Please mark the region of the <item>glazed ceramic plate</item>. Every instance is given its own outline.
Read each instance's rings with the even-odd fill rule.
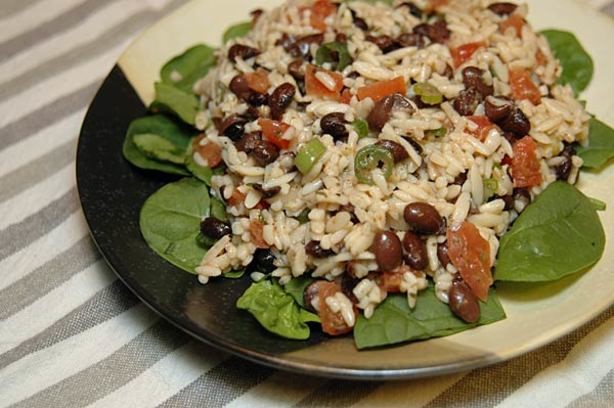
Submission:
[[[509,359],[548,343],[589,321],[614,302],[614,194],[614,166],[599,174],[583,174],[579,186],[588,195],[607,202],[609,210],[599,213],[609,238],[603,259],[591,271],[549,284],[533,285],[498,285],[498,292],[508,317],[502,321],[448,337],[367,351],[357,351],[351,337],[331,339],[316,331],[309,341],[291,341],[274,336],[263,330],[250,315],[234,308],[235,301],[250,283],[248,278],[237,280],[218,279],[201,286],[195,276],[177,269],[152,252],[141,237],[138,226],[140,207],[150,194],[173,178],[133,168],[123,158],[120,150],[129,121],[146,114],[146,106],[153,98],[153,84],[163,63],[193,44],[200,42],[218,44],[225,27],[234,22],[246,19],[248,12],[257,6],[268,8],[275,6],[278,1],[226,0],[222,2],[202,0],[189,3],[148,30],[125,52],[102,86],[90,108],[82,128],[77,157],[78,186],[83,208],[93,237],[106,260],[119,277],[151,308],[183,330],[207,343],[256,362],[284,369],[323,376],[364,379],[422,377],[470,369]],[[588,102],[588,109],[610,124],[614,123],[614,87],[610,77],[614,69],[614,60],[609,39],[614,38],[614,23],[581,4],[570,0],[530,0],[530,20],[536,28],[557,27],[575,32],[595,60],[596,72],[592,85],[583,96]]]

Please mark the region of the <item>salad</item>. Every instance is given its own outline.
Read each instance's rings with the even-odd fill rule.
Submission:
[[[244,279],[253,281],[235,305],[253,316],[267,331],[288,339],[305,340],[314,329],[335,337],[351,332],[359,349],[448,335],[506,318],[494,287],[497,282],[545,282],[583,271],[601,259],[606,240],[598,214],[606,205],[574,188],[583,168],[600,170],[614,158],[614,130],[587,112],[579,94],[589,85],[593,72],[593,60],[572,33],[558,30],[534,31],[527,20],[527,5],[479,0],[369,1],[290,0],[270,11],[253,10],[251,20],[229,27],[219,48],[199,43],[163,65],[148,116],[134,120],[127,130],[122,155],[136,167],[176,175],[179,179],[162,187],[144,203],[140,216],[141,233],[153,251],[206,284],[212,279]]]

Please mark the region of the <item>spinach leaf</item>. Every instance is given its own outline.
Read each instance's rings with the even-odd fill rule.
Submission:
[[[291,279],[288,283],[284,285],[284,289],[286,293],[290,294],[294,299],[301,307],[305,307],[304,302],[304,296],[303,296],[305,288],[315,280],[308,276],[302,276],[297,278]]]
[[[134,140],[135,136],[146,134],[154,134],[166,140],[179,150],[185,151],[188,147],[191,139],[195,132],[191,129],[179,125],[163,115],[154,115],[137,119],[131,122],[126,134],[123,146],[123,155],[130,163],[137,167],[144,169],[161,171],[167,173],[181,175],[190,175],[183,165],[169,162],[156,160],[138,148]]]
[[[224,278],[235,279],[241,278],[245,273],[245,269],[240,269],[242,270],[231,271],[227,272],[222,275]]]
[[[593,207],[596,211],[605,211],[607,207],[607,204],[604,202],[598,199],[591,197],[589,197],[589,201],[590,200]]]
[[[495,274],[495,279],[501,281],[515,281],[528,282],[556,280],[589,267],[599,260],[603,252],[605,243],[605,235],[597,213],[590,200],[573,186],[565,182],[555,182],[550,185],[529,205],[515,222],[513,227],[501,240]]]
[[[211,67],[215,66],[216,61],[215,54],[215,49],[205,44],[199,44],[188,49],[183,53],[173,58],[164,65],[160,72],[161,81],[165,83],[173,86],[185,92],[191,93],[194,83],[201,78],[205,76]]]
[[[193,158],[193,154],[189,154],[186,161],[186,167],[192,175],[202,181],[208,185],[211,185],[211,178],[214,172],[208,167],[202,166],[196,163]]]
[[[347,45],[339,42],[330,42],[321,45],[317,50],[315,59],[318,66],[328,62],[333,64],[333,70],[341,71],[353,62],[352,58],[347,48]]]
[[[580,146],[578,149],[578,155],[582,158],[584,162],[583,166],[589,168],[598,169],[605,165],[610,160],[614,157],[614,130],[606,124],[595,118],[591,118],[589,124],[589,143],[587,147]]]
[[[402,295],[391,295],[379,306],[369,320],[360,314],[354,329],[354,339],[358,349],[389,345],[414,340],[418,340],[446,336],[472,328],[478,325],[485,325],[505,318],[505,313],[496,296],[494,289],[490,289],[487,303],[480,302],[481,316],[477,323],[469,324],[456,317],[450,310],[448,305],[443,303],[436,298],[434,289],[432,285],[418,294],[416,306],[412,311],[408,306],[406,296]]]
[[[195,273],[195,269],[199,264],[206,252],[206,248],[201,245],[198,239],[201,219],[209,215],[210,202],[207,185],[194,178],[185,178],[179,181],[165,185],[149,197],[141,209],[140,218],[140,229],[145,240],[156,253],[174,265],[191,273]]]
[[[198,97],[190,92],[187,92],[163,82],[155,82],[155,99],[151,107],[152,110],[168,111],[175,114],[183,121],[191,125],[195,125],[195,117],[199,107]]]
[[[228,42],[233,39],[243,37],[247,35],[251,29],[252,25],[251,21],[244,21],[246,22],[241,22],[233,25],[228,28],[224,33],[222,38],[224,44]]]
[[[133,141],[137,148],[147,156],[160,161],[166,161],[177,164],[182,165],[185,163],[186,157],[185,151],[180,149],[173,143],[159,135],[148,133],[134,135]]]
[[[211,197],[210,215],[220,220],[225,222],[228,221],[228,216],[227,216],[225,204],[221,201],[214,197]]]
[[[594,65],[591,57],[582,46],[574,34],[565,31],[550,29],[541,32],[546,38],[550,45],[555,57],[560,60],[563,70],[560,80],[561,84],[569,84],[577,95],[587,87],[592,78],[594,70]]]
[[[253,315],[264,328],[269,331],[285,338],[303,340],[308,338],[310,334],[310,330],[306,322],[315,320],[314,316],[310,313],[299,308],[292,296],[284,292],[280,285],[269,280],[264,280],[257,283],[253,283],[236,302],[237,308],[246,310]]]

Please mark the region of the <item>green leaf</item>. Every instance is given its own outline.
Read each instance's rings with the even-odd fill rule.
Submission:
[[[185,151],[188,147],[191,139],[194,135],[195,131],[184,126],[179,125],[165,116],[161,115],[154,115],[136,119],[131,122],[126,134],[123,146],[123,155],[130,163],[137,167],[144,169],[160,171],[166,173],[181,175],[188,175],[190,174],[183,165],[159,160],[155,159],[138,148],[134,141],[135,136],[139,135],[150,134],[156,135],[166,140],[175,146],[177,150]]]
[[[242,270],[231,271],[227,272],[222,275],[224,278],[235,279],[241,278],[245,273],[245,269],[240,269]]]
[[[523,282],[552,281],[585,269],[599,260],[603,252],[605,244],[605,235],[598,216],[590,200],[572,185],[564,182],[555,182],[550,185],[529,205],[515,222],[513,228],[502,237],[494,277],[500,281],[518,281]]]
[[[426,135],[430,137],[436,137],[434,138],[444,137],[447,133],[447,128],[445,127],[441,127],[437,129],[426,130]]]
[[[598,199],[591,197],[589,197],[589,201],[590,200],[592,204],[594,209],[597,211],[605,211],[607,208],[607,204],[604,202]]]
[[[156,109],[171,112],[178,116],[183,121],[193,126],[195,122],[195,116],[199,109],[199,102],[197,96],[188,91],[185,91],[163,82],[155,82],[155,88],[156,96],[151,108],[152,110]]]
[[[191,94],[194,83],[207,74],[210,69],[216,64],[215,49],[205,44],[199,44],[188,49],[183,53],[173,58],[164,65],[160,72],[161,81]]]
[[[174,265],[194,274],[196,269],[206,252],[206,248],[201,245],[199,240],[200,226],[201,219],[209,215],[210,203],[207,185],[198,180],[193,178],[185,178],[179,181],[165,185],[147,199],[141,210],[140,217],[140,229],[145,240],[156,253]]]
[[[586,88],[590,82],[592,78],[594,70],[594,65],[591,57],[582,46],[574,34],[565,31],[550,29],[541,32],[546,38],[549,43],[555,57],[560,60],[563,70],[560,80],[561,84],[569,84],[577,95]]]
[[[169,162],[182,165],[185,163],[186,157],[185,151],[180,149],[174,144],[161,136],[149,133],[134,135],[133,141],[139,150],[149,157],[157,160]]]
[[[582,159],[584,161],[583,166],[588,168],[597,169],[601,168],[614,157],[614,130],[606,124],[595,118],[591,118],[589,122],[589,143],[587,147],[580,146],[578,149],[578,154]]]
[[[211,216],[212,216],[222,221],[226,222],[228,221],[228,217],[226,212],[226,208],[223,202],[214,197],[211,197],[211,205],[210,212]]]
[[[237,308],[246,310],[253,315],[264,328],[269,331],[285,338],[303,340],[309,338],[310,330],[306,322],[313,321],[313,316],[307,312],[301,310],[292,297],[288,294],[276,283],[266,280],[257,283],[253,283],[238,300],[236,304]]]
[[[290,280],[284,287],[285,292],[291,295],[294,299],[301,307],[305,307],[304,300],[304,291],[306,287],[314,281],[314,279],[308,276],[302,276]]]
[[[493,289],[490,290],[487,303],[480,302],[480,318],[477,323],[469,324],[456,317],[450,310],[449,306],[436,298],[435,292],[432,285],[418,294],[415,308],[411,310],[408,305],[406,295],[390,295],[382,304],[378,306],[371,318],[367,319],[363,316],[359,315],[354,331],[354,337],[357,348],[361,349],[394,344],[408,341],[417,340],[446,336],[472,328],[476,326],[488,324],[505,318],[505,313]]]
[[[332,63],[333,70],[340,71],[344,71],[342,70],[353,62],[352,58],[348,50],[347,45],[339,42],[331,42],[320,45],[316,53],[315,60],[317,65],[321,66],[325,63]]]
[[[223,42],[224,44],[228,42],[233,39],[243,37],[247,35],[251,31],[252,25],[252,21],[244,21],[231,26],[224,32],[223,37]]]

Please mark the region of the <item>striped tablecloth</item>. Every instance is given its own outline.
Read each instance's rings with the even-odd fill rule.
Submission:
[[[222,353],[196,341],[159,318],[136,299],[104,263],[90,240],[75,188],[75,149],[81,122],[98,86],[128,43],[141,30],[180,5],[183,0],[0,0],[0,406],[30,407],[70,407],[92,405],[103,407],[188,406],[272,407],[277,406],[507,406],[511,407],[588,406],[614,406],[614,307],[580,329],[546,347],[510,361],[484,369],[426,380],[384,383],[358,383],[311,378],[276,371]],[[593,6],[614,16],[613,0],[585,0]]]

